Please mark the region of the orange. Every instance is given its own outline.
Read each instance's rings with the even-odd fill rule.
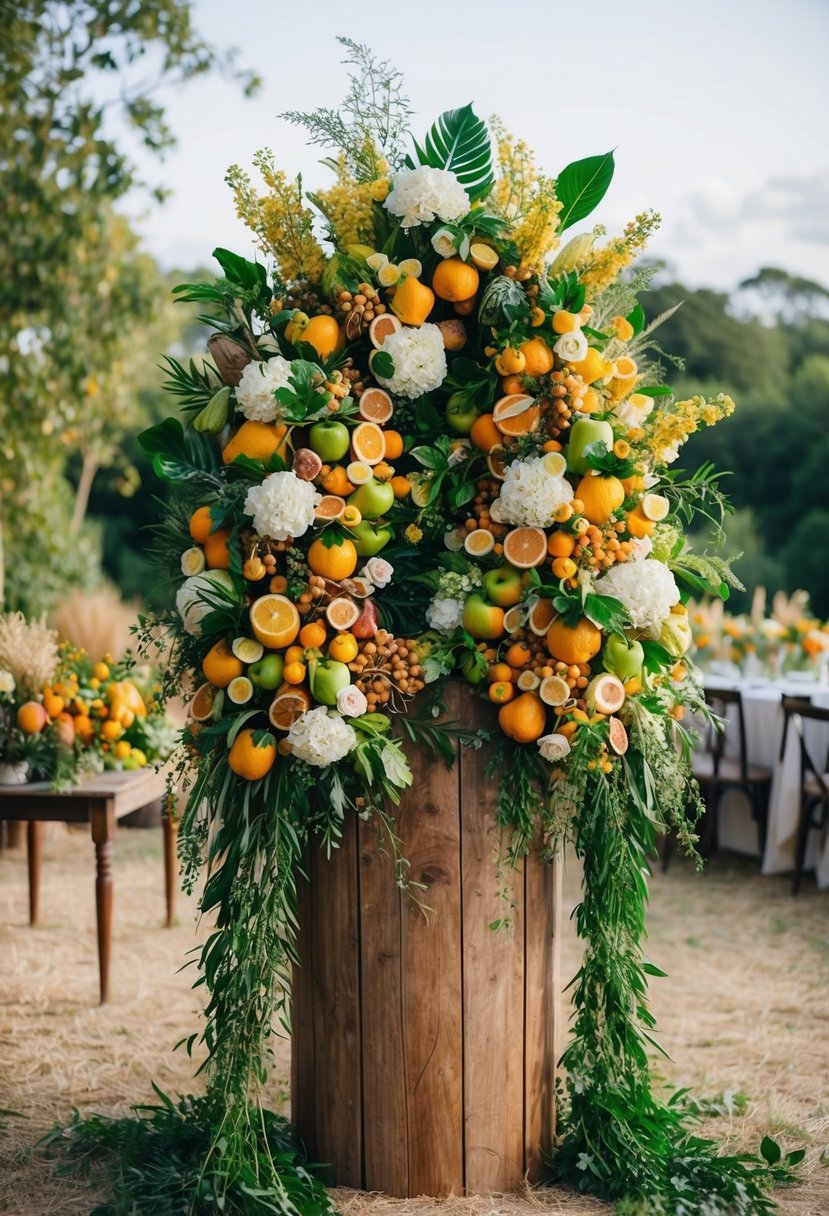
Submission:
[[[456,257],[443,259],[435,269],[432,280],[432,288],[436,295],[442,299],[454,303],[466,301],[474,296],[479,286],[479,275],[476,268]]]
[[[92,676],[100,681],[106,681],[110,676],[110,667],[105,661],[98,661],[93,668]]]
[[[305,625],[300,629],[299,636],[299,641],[304,648],[321,648],[324,644],[327,638],[327,632],[325,627],[319,620]]]
[[[338,631],[348,630],[353,626],[360,616],[360,610],[351,598],[344,596],[338,596],[331,600],[326,610],[326,616],[332,627]]]
[[[495,361],[495,366],[496,370],[500,376],[508,376],[521,373],[525,370],[526,360],[523,354],[519,349],[512,347],[507,347],[499,356]]]
[[[503,394],[507,395],[523,393],[523,385],[520,376],[514,374],[501,378],[501,389]]]
[[[115,699],[110,706],[109,717],[127,730],[134,723],[136,715],[132,709],[121,701]]]
[[[43,696],[43,708],[50,719],[57,718],[60,713],[64,710],[65,704],[63,697],[55,695],[52,691],[46,691]]]
[[[435,296],[433,291],[414,276],[407,276],[396,289],[391,304],[392,309],[399,319],[406,325],[419,326],[423,324],[431,312],[435,302]]]
[[[208,567],[214,569],[229,569],[231,562],[230,550],[227,542],[230,535],[230,529],[222,529],[209,536],[204,545],[205,559]]]
[[[364,419],[378,424],[382,424],[389,420],[393,413],[393,404],[391,396],[384,390],[376,386],[372,386],[364,391],[359,400],[358,409],[360,416]]]
[[[355,636],[348,632],[342,632],[333,638],[328,648],[328,656],[339,662],[350,663],[356,658],[359,651],[359,644]]]
[[[100,731],[102,738],[110,742],[116,741],[121,735],[124,729],[121,724],[111,719],[109,719],[101,723]]]
[[[467,300],[455,302],[453,306],[455,313],[460,316],[466,316],[471,315],[475,307],[475,298],[473,297]]]
[[[204,683],[199,688],[188,706],[188,712],[195,721],[205,721],[211,717],[216,699],[216,688],[209,683]]]
[[[636,492],[644,489],[644,476],[640,473],[633,473],[630,477],[622,479],[622,484],[625,490],[626,496],[629,496]]]
[[[317,538],[310,546],[307,555],[307,561],[312,572],[335,581],[339,581],[350,576],[358,565],[358,555],[355,545],[350,539],[340,538],[339,542],[328,547],[321,538]]]
[[[550,535],[547,545],[547,551],[549,556],[559,558],[569,558],[575,549],[576,542],[574,537],[570,534],[561,530],[557,530]]]
[[[518,742],[525,743],[534,742],[543,734],[546,726],[546,712],[544,704],[535,692],[529,691],[523,693],[500,709],[498,717],[501,729],[511,738]]]
[[[375,348],[380,348],[389,335],[401,329],[401,324],[398,318],[387,313],[374,317],[368,328],[368,337]]]
[[[223,450],[222,457],[225,464],[230,463],[242,454],[250,459],[266,462],[275,454],[286,457],[288,442],[288,429],[285,425],[246,420]]]
[[[355,486],[348,478],[346,470],[343,466],[334,466],[322,479],[322,488],[329,494],[345,498],[354,491]]]
[[[298,340],[310,344],[322,360],[327,360],[341,345],[343,336],[335,319],[329,315],[321,314],[310,319],[299,335]]]
[[[295,722],[310,708],[311,700],[309,693],[303,688],[283,684],[277,691],[275,698],[270,707],[268,716],[271,724],[279,730],[288,731]]]
[[[297,661],[286,664],[283,670],[283,678],[285,682],[291,685],[299,685],[303,683],[306,675],[306,665],[302,662]]]
[[[46,725],[49,719],[46,711],[40,703],[34,701],[30,701],[21,705],[17,711],[16,720],[18,728],[25,734],[32,735],[38,734]]]
[[[493,664],[488,673],[488,681],[491,683],[504,682],[508,682],[512,680],[513,674],[512,669],[509,664],[505,662]]]
[[[583,503],[583,513],[591,524],[605,524],[624,501],[626,495],[621,481],[614,476],[609,476],[586,474],[580,481],[575,491],[575,497]]]
[[[489,685],[488,693],[490,701],[499,704],[505,704],[513,699],[515,695],[515,687],[511,681],[497,681]]]
[[[241,661],[233,655],[232,650],[222,639],[209,650],[202,663],[202,670],[207,680],[217,688],[225,688],[231,680],[243,674],[244,667]]]
[[[404,441],[402,435],[398,432],[394,430],[384,430],[385,445],[384,456],[385,460],[394,460],[403,455],[404,447]]]
[[[581,319],[578,315],[563,309],[560,310],[553,314],[552,323],[552,327],[555,333],[562,335],[566,333],[572,332],[581,326]]]
[[[383,459],[379,464],[375,465],[373,469],[373,474],[376,480],[383,482],[389,481],[394,474],[394,468]]]
[[[552,565],[552,571],[554,576],[559,579],[564,579],[571,578],[576,574],[577,568],[576,564],[571,558],[563,557],[558,557],[553,560]]]
[[[228,753],[228,765],[236,775],[250,781],[262,779],[272,768],[276,758],[276,743],[270,732],[257,731],[249,728],[240,731]],[[255,734],[259,738],[254,742]]]
[[[503,555],[505,560],[519,569],[526,569],[540,565],[544,560],[547,554],[547,540],[546,535],[542,529],[535,527],[522,527],[513,529],[503,538]]]
[[[554,658],[569,665],[587,664],[598,653],[602,643],[602,633],[587,617],[581,617],[575,626],[567,626],[559,616],[552,621],[547,631],[546,640],[548,650]]]
[[[470,433],[470,439],[475,446],[486,452],[490,452],[493,448],[501,446],[504,440],[501,433],[494,423],[492,413],[479,415],[473,424]]]
[[[212,524],[209,506],[202,506],[195,511],[192,515],[189,522],[189,531],[192,538],[200,544],[204,544],[211,534],[212,528]]]
[[[354,461],[361,461],[369,465],[375,465],[382,461],[385,453],[385,440],[382,430],[375,422],[362,422],[352,431],[351,444]]]
[[[530,661],[532,657],[532,649],[524,642],[515,642],[508,649],[506,655],[506,662],[512,668],[520,668],[526,666]]]
[[[554,358],[552,350],[542,338],[537,337],[524,342],[519,349],[525,359],[524,375],[536,377],[548,374],[553,370]]]
[[[540,409],[534,398],[522,393],[503,396],[494,406],[492,417],[496,427],[503,435],[520,436],[536,430],[540,420]]]
[[[271,649],[282,649],[290,645],[297,637],[300,627],[299,613],[294,603],[282,594],[267,594],[254,601],[250,609],[250,620],[254,635],[263,645]]]
[[[343,514],[346,507],[346,503],[344,498],[335,494],[325,494],[315,509],[315,518],[319,520],[326,521],[339,519]]]
[[[284,659],[284,663],[301,662],[304,660],[304,647],[297,645],[291,645],[285,650]]]
[[[89,717],[84,714],[79,714],[73,718],[77,737],[85,744],[89,744],[92,740],[94,733],[93,725]]]
[[[640,504],[626,515],[626,524],[627,530],[631,536],[637,539],[648,537],[652,534],[655,528],[655,522],[648,519],[645,515]]]
[[[401,475],[392,478],[390,483],[396,499],[402,499],[407,497],[411,494],[412,486],[408,478]]]

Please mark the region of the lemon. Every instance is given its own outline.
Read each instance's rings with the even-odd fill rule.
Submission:
[[[566,472],[567,466],[567,461],[563,454],[559,452],[550,452],[543,457],[543,468],[550,476],[561,476]]]
[[[254,663],[259,661],[262,657],[264,653],[264,647],[258,640],[246,637],[237,637],[233,642],[231,647],[232,653],[236,658],[245,663]]]
[[[181,556],[181,569],[183,574],[188,577],[202,573],[206,567],[206,560],[203,550],[197,546],[193,546],[184,551]]]
[[[468,532],[464,542],[464,548],[467,553],[476,556],[484,556],[493,550],[495,543],[495,537],[488,529],[478,528]]]
[[[250,700],[254,691],[252,682],[248,677],[242,676],[233,678],[227,687],[227,694],[230,700],[235,704],[243,704]]]
[[[353,461],[346,467],[346,475],[349,481],[354,485],[361,485],[367,483],[373,477],[373,471],[370,465],[362,461]]]
[[[663,495],[652,493],[648,493],[643,498],[641,504],[642,512],[648,520],[657,522],[665,519],[670,509],[670,504],[668,499]]]
[[[423,268],[421,262],[415,258],[407,258],[400,262],[396,268],[401,276],[411,276],[417,278],[421,276]]]
[[[493,269],[497,266],[499,259],[499,255],[492,247],[480,242],[476,242],[471,245],[469,252],[469,259],[475,267],[481,270],[488,271]]]
[[[366,258],[366,262],[369,267],[377,273],[384,267],[390,263],[387,255],[376,251]]]
[[[380,268],[377,272],[378,281],[382,286],[387,287],[396,286],[401,276],[398,265],[387,263]]]

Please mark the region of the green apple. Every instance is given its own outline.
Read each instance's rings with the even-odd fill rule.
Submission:
[[[474,656],[470,654],[463,662],[460,669],[465,679],[473,686],[478,686],[483,682],[487,674],[488,666],[485,662],[478,662]]]
[[[468,435],[478,415],[477,409],[466,400],[466,396],[463,392],[453,394],[449,399],[446,406],[446,417],[447,423],[451,430],[460,435]]]
[[[566,451],[568,471],[583,475],[590,467],[588,460],[584,456],[584,450],[588,445],[599,441],[604,443],[610,452],[613,447],[614,439],[612,427],[608,421],[579,418],[571,425]]]
[[[348,530],[354,542],[357,553],[360,557],[371,557],[379,553],[393,538],[394,534],[392,529],[386,526],[379,527],[364,519],[361,523]]]
[[[373,477],[358,487],[350,496],[348,500],[349,505],[356,506],[364,519],[375,519],[389,511],[394,502],[394,492],[389,482],[381,482]]]
[[[334,462],[343,458],[349,450],[350,444],[350,438],[348,430],[344,423],[334,420],[323,420],[312,426],[309,432],[309,446],[324,462]]]
[[[337,693],[351,684],[352,676],[346,664],[338,661],[325,659],[321,660],[311,659],[308,664],[308,673],[311,692],[315,699],[322,704],[332,707],[336,705]]]
[[[479,594],[472,594],[467,599],[464,606],[462,621],[464,629],[474,638],[481,640],[495,640],[501,638],[504,632],[504,612],[502,608],[496,605],[488,603]]]
[[[641,643],[635,640],[631,640],[620,634],[613,634],[608,639],[604,646],[602,653],[602,660],[605,670],[615,675],[624,682],[630,679],[641,679],[644,660],[644,652]]]
[[[284,660],[283,654],[271,653],[249,667],[247,671],[248,676],[254,685],[269,690],[276,689],[282,680]]]
[[[521,572],[508,563],[487,572],[483,577],[483,585],[490,602],[502,608],[508,608],[517,604],[520,600],[523,588]]]

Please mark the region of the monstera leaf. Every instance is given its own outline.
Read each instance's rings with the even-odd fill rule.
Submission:
[[[422,166],[450,170],[456,175],[473,201],[486,196],[493,184],[491,141],[487,127],[474,113],[470,104],[462,108],[442,113],[427,134],[423,147],[415,144],[418,163]],[[407,164],[413,169],[414,165],[409,157]]]
[[[563,231],[591,213],[602,200],[611,182],[614,171],[614,159],[612,151],[602,155],[586,158],[567,165],[559,174],[556,181],[556,194],[563,206],[559,216],[559,231]]]

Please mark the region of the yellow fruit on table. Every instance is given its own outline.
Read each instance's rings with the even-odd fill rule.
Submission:
[[[414,276],[407,276],[397,288],[391,303],[391,308],[400,320],[406,325],[419,326],[424,323],[434,307],[435,299],[434,291]]]
[[[390,483],[396,499],[402,499],[408,497],[411,493],[412,489],[412,485],[408,478],[401,475],[392,478]]]
[[[317,538],[310,546],[307,555],[307,561],[312,572],[335,581],[339,581],[350,576],[358,565],[358,554],[354,544],[349,538],[341,539],[339,544],[326,546],[322,538]]]
[[[110,718],[102,722],[100,729],[101,736],[105,740],[111,742],[115,741],[120,738],[124,728],[117,722]]]
[[[306,648],[318,648],[323,646],[327,638],[327,631],[324,625],[319,621],[315,621],[305,625],[300,629],[299,636],[299,641],[302,646]]]
[[[114,701],[121,701],[132,709],[137,716],[146,716],[146,706],[139,690],[131,679],[111,683],[107,689],[107,699],[111,705]]]
[[[65,704],[64,698],[56,695],[50,691],[46,691],[43,696],[43,708],[50,719],[55,719],[64,710]]]
[[[343,335],[337,322],[334,317],[327,315],[319,315],[310,319],[297,335],[288,341],[299,341],[310,344],[320,357],[325,360],[342,348],[344,341]]]
[[[192,538],[200,544],[204,544],[211,534],[212,528],[212,524],[209,506],[201,506],[192,515],[189,522],[189,531]]]
[[[544,733],[546,725],[546,712],[544,704],[536,692],[528,691],[521,694],[500,709],[498,717],[502,731],[517,742],[527,743],[536,741]]]
[[[560,616],[552,621],[547,631],[546,638],[547,649],[554,658],[569,665],[587,664],[599,652],[602,642],[602,635],[600,629],[584,616],[573,626],[566,625]]]
[[[285,458],[288,448],[288,428],[283,424],[266,423],[247,419],[241,426],[223,450],[222,457],[225,464],[230,463],[239,456],[245,456],[253,460],[268,461],[275,454]]]
[[[337,661],[347,663],[352,662],[357,656],[359,649],[359,644],[355,636],[348,632],[343,632],[334,637],[328,647],[328,656]]]
[[[466,301],[474,296],[479,286],[479,274],[474,266],[455,257],[442,260],[435,269],[432,280],[432,289],[438,297],[453,303]]]
[[[49,719],[46,710],[39,702],[29,701],[19,707],[16,717],[17,726],[24,734],[31,735],[38,734],[46,725]]]
[[[116,759],[121,760],[125,759],[130,755],[132,748],[128,742],[122,740],[116,743],[113,753]]]
[[[92,673],[94,677],[100,681],[106,681],[110,676],[110,669],[107,663],[100,661],[94,665]]]
[[[489,271],[496,267],[499,261],[499,256],[496,250],[490,246],[480,242],[473,242],[470,247],[469,255],[471,263],[480,270]]]
[[[499,375],[504,376],[508,376],[524,372],[526,364],[526,360],[523,354],[519,349],[512,347],[507,347],[495,361],[495,368]]]
[[[250,620],[254,635],[267,649],[283,649],[295,641],[300,629],[300,620],[298,610],[292,601],[282,594],[268,594],[254,601],[250,609]]]
[[[548,374],[553,370],[554,362],[554,356],[552,350],[542,338],[537,337],[523,343],[519,348],[520,353],[524,355],[525,363],[523,373],[528,376],[536,377]]]
[[[226,688],[233,679],[243,674],[244,668],[243,664],[234,654],[225,641],[221,640],[212,647],[204,658],[202,664],[202,670],[207,681],[217,688]]]
[[[591,524],[605,524],[624,501],[626,496],[622,482],[614,476],[608,476],[587,474],[580,481],[575,492],[575,497],[583,503],[583,514]]]
[[[549,537],[547,545],[547,551],[549,556],[556,558],[569,558],[572,554],[575,548],[576,543],[575,538],[570,534],[560,530],[556,530]]]
[[[275,738],[268,732],[243,729],[237,736],[228,753],[228,765],[236,775],[250,781],[258,780],[266,776],[273,766],[277,755]]]
[[[600,351],[594,347],[590,347],[584,359],[570,364],[575,374],[579,375],[586,384],[591,385],[594,381],[611,376],[615,364],[604,359]]]

